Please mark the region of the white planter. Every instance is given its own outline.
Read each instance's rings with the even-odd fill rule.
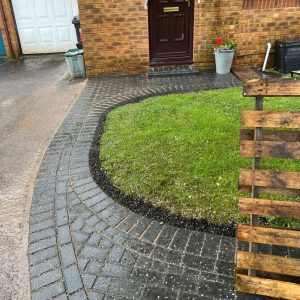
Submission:
[[[226,74],[230,73],[230,71],[232,64],[233,59],[235,50],[218,50],[220,51],[215,51],[215,55],[216,73],[219,74]]]

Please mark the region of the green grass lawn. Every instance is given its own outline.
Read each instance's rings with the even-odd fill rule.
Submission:
[[[239,157],[239,148],[240,114],[242,110],[254,108],[254,98],[243,98],[241,89],[230,89],[209,91],[180,95],[173,95],[154,97],[135,104],[131,104],[120,107],[109,113],[105,126],[105,131],[100,141],[101,145],[100,158],[112,184],[120,189],[125,195],[135,195],[156,206],[164,207],[172,212],[195,218],[204,218],[211,222],[223,225],[232,224],[240,218],[237,212],[237,200],[242,194],[237,192],[238,173],[240,167],[251,167],[251,159]],[[300,98],[270,98],[265,100],[265,110],[300,110]],[[263,161],[264,167],[279,170],[300,171],[299,162],[284,160],[266,160]]]

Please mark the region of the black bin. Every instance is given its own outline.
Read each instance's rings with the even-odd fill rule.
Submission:
[[[290,73],[291,71],[300,70],[300,40],[288,41],[279,41],[279,40],[275,42],[275,69],[283,73]]]
[[[79,16],[75,16],[72,20],[72,24],[74,24],[76,32],[77,39],[77,43],[76,45],[78,49],[83,49],[83,46],[81,38],[80,29],[80,21]]]

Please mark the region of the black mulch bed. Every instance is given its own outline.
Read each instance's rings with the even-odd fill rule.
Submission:
[[[89,167],[94,180],[105,193],[115,201],[134,212],[155,220],[159,222],[167,223],[176,227],[215,234],[229,236],[235,236],[235,225],[227,226],[222,226],[211,223],[204,219],[189,218],[181,215],[172,213],[164,208],[156,207],[149,203],[146,203],[143,199],[133,196],[124,195],[119,189],[112,185],[105,171],[101,166],[101,162],[99,157],[100,149],[99,140],[104,131],[105,124],[108,113],[117,107],[131,103],[135,103],[153,96],[159,96],[156,94],[145,97],[137,97],[113,106],[105,111],[99,118],[99,123],[94,135],[89,154]]]

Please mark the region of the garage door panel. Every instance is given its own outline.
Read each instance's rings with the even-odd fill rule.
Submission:
[[[67,18],[70,13],[67,9],[67,5],[65,0],[53,0],[54,14],[55,18]],[[71,5],[70,6],[71,8]]]
[[[23,35],[24,44],[28,45],[35,44],[36,44],[37,40],[36,29],[34,28],[26,28],[21,30],[22,37]]]
[[[12,0],[14,10],[19,34],[23,53],[26,54],[44,53],[63,52],[75,47],[77,40],[74,26],[72,23],[72,19],[78,10],[77,0]]]
[[[72,34],[70,28],[67,26],[63,27],[62,25],[61,27],[57,27],[57,32],[58,42],[63,43],[67,42],[71,42],[72,40]]]
[[[56,42],[54,36],[53,32],[53,28],[51,27],[45,27],[43,28],[39,28],[39,32],[41,41],[43,43],[54,43]]]
[[[51,5],[51,0],[50,1],[42,0],[34,0],[35,13],[36,15],[37,20],[45,19],[49,19],[48,20],[52,18],[53,14],[51,11],[52,10]]]

